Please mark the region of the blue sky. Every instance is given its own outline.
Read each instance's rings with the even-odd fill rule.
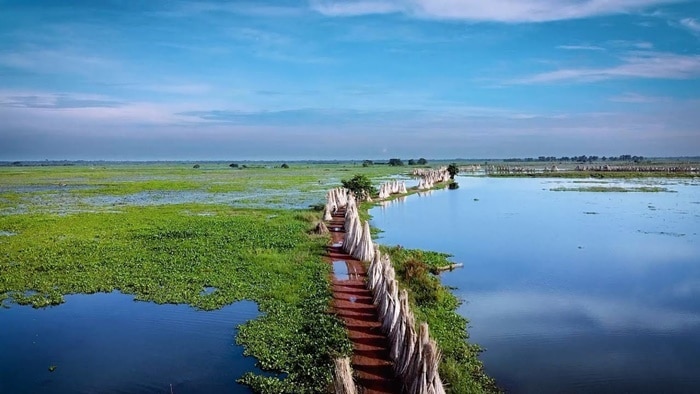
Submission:
[[[0,160],[87,159],[127,160],[170,159],[328,159],[410,157],[449,158],[488,158],[549,155],[608,155],[631,154],[654,156],[700,155],[700,0],[455,0],[143,1],[91,0],[70,1],[0,0]]]

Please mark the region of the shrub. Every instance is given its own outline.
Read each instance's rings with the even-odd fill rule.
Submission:
[[[359,175],[359,174],[348,180],[341,180],[343,186],[353,192],[357,198],[361,200],[365,200],[372,195],[377,193],[377,190],[373,187],[371,182],[369,178],[365,175]]]
[[[455,176],[458,172],[459,174],[459,167],[455,164],[457,163],[452,163],[448,166],[447,171],[449,172],[450,176],[450,177],[453,181]]]

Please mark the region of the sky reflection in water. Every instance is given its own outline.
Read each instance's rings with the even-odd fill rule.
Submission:
[[[444,284],[457,287],[456,293],[466,301],[459,312],[470,319],[472,340],[488,349],[482,356],[488,371],[505,388],[513,392],[690,392],[700,386],[700,276],[700,183],[653,180],[649,182],[673,191],[657,193],[555,192],[550,188],[587,186],[576,181],[543,179],[499,179],[459,177],[460,190],[435,192],[428,197],[414,196],[372,210],[373,224],[383,230],[380,242],[452,253],[456,262],[464,262],[466,268],[442,275]],[[642,186],[638,181],[631,184],[616,182],[595,185]]]
[[[215,311],[198,311],[187,305],[159,305],[149,302],[135,302],[132,296],[116,292],[65,296],[66,302],[56,307],[33,309],[28,306],[12,305],[0,312],[0,393],[135,393],[168,393],[172,390],[176,393],[250,393],[250,389],[235,382],[247,371],[255,371],[255,358],[243,356],[243,348],[235,344],[236,326],[258,316],[257,305],[249,301],[238,302]],[[51,365],[56,366],[55,372],[48,371]]]

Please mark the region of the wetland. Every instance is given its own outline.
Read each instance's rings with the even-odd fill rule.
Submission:
[[[560,193],[555,189],[580,187],[580,181],[561,179],[458,177],[460,189],[432,191],[429,196],[413,195],[372,209],[373,225],[382,229],[379,243],[451,253],[454,262],[464,263],[464,268],[441,274],[442,281],[464,302],[457,311],[469,320],[471,340],[487,349],[481,355],[486,371],[503,389],[513,392],[691,392],[700,385],[698,378],[700,346],[700,213],[696,207],[700,197],[700,183],[695,179],[610,180],[595,184],[603,188],[665,188],[668,192],[624,192],[613,189],[603,193],[572,191]]]

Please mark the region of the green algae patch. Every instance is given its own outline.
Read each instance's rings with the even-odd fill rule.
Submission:
[[[213,310],[245,298],[257,302],[262,316],[241,326],[237,341],[245,346],[246,354],[256,357],[261,368],[271,372],[272,376],[246,375],[240,380],[260,392],[283,392],[280,387],[291,388],[286,392],[324,392],[330,382],[333,356],[350,354],[351,347],[341,321],[330,313],[330,267],[321,258],[328,238],[307,235],[317,214],[307,211],[238,209],[216,205],[185,204],[142,207],[124,207],[118,213],[28,214],[0,216],[0,228],[13,232],[13,236],[0,238],[0,301],[6,304],[10,298],[15,302],[39,307],[60,304],[65,294],[120,291],[156,303],[185,303],[204,310]],[[202,292],[213,287],[216,291]]]

